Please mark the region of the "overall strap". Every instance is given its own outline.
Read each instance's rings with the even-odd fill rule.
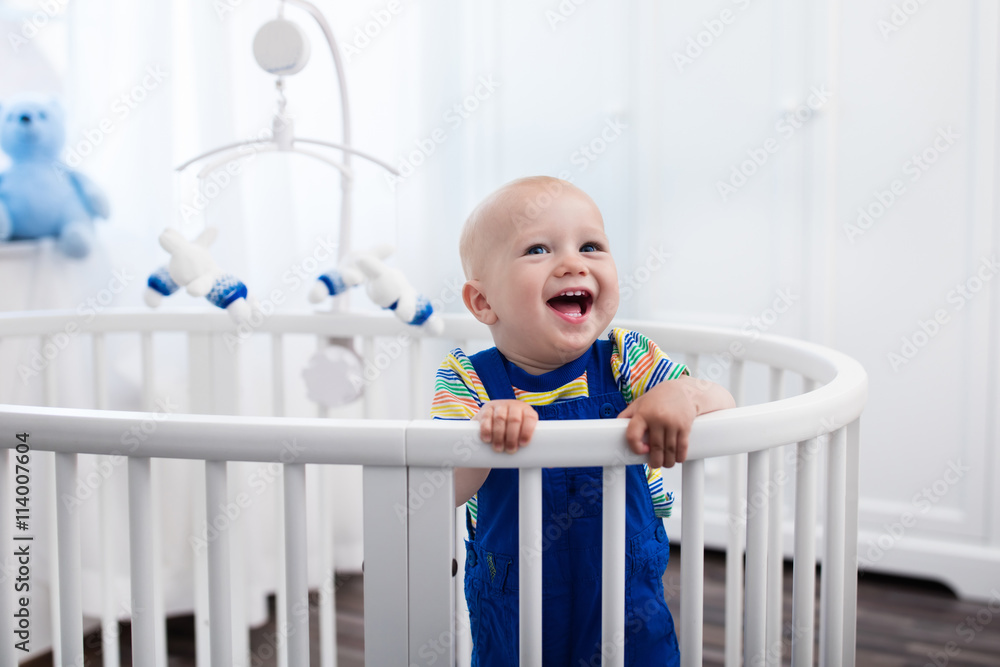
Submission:
[[[614,350],[614,343],[606,338],[600,338],[595,343],[595,351],[587,365],[588,395],[592,397],[604,394],[616,394],[620,397],[621,393],[611,369],[611,357]],[[623,398],[619,401],[615,401],[619,411],[626,406]],[[595,415],[594,417],[603,417],[605,415]]]
[[[472,355],[468,358],[482,383],[490,400],[516,399],[500,353],[496,346]]]

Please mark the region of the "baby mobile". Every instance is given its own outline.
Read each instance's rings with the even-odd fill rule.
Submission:
[[[310,44],[300,26],[284,18],[285,0],[280,1],[278,18],[265,23],[256,33],[252,50],[259,66],[274,77],[279,99],[269,137],[224,145],[190,159],[176,169],[180,173],[196,163],[207,162],[196,175],[200,185],[218,169],[261,153],[280,152],[303,154],[339,171],[341,187],[338,265],[318,275],[308,299],[317,304],[332,299],[335,312],[347,308],[341,296],[361,285],[372,302],[393,312],[404,323],[439,334],[444,325],[428,300],[411,285],[401,271],[384,264],[394,249],[386,244],[367,251],[351,252],[352,155],[370,161],[394,175],[399,175],[389,164],[351,146],[350,119],[342,60],[328,23],[318,9],[304,0],[286,0],[308,11],[321,27],[334,61],[341,101],[342,143],[294,136],[294,123],[285,113],[284,77],[299,73],[309,61]],[[170,256],[169,261],[155,270],[148,278],[145,300],[150,307],[158,307],[163,300],[183,289],[191,296],[202,297],[228,313],[236,325],[246,324],[253,316],[260,316],[251,293],[241,280],[218,265],[209,250],[219,230],[208,226],[193,242],[171,227],[160,234],[159,243]],[[311,400],[331,407],[351,401],[361,393],[357,382],[347,382],[347,376],[358,378],[361,365],[352,349],[343,345],[333,345],[315,355],[304,373]],[[325,147],[341,152],[339,161],[323,153]]]

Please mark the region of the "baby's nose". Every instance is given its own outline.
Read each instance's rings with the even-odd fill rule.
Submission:
[[[561,266],[562,270],[567,273],[582,273],[586,272],[586,265],[582,258],[575,256],[568,256],[562,261]]]

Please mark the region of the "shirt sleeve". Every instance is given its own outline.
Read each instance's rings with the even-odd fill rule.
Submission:
[[[435,419],[467,420],[474,418],[488,398],[485,388],[471,362],[461,349],[456,348],[450,352],[436,372],[433,398],[431,408],[431,417]]]
[[[434,392],[431,408],[432,419],[461,420],[471,420],[479,411],[488,398],[485,388],[471,362],[461,349],[456,348],[450,352],[436,372]],[[474,495],[466,502],[467,518],[470,536],[474,538],[478,512],[478,496]]]
[[[661,381],[679,378],[682,375],[690,375],[687,367],[683,364],[673,362],[656,344],[638,332],[614,328],[609,335],[615,347],[611,359],[612,371],[625,401],[629,404]],[[662,518],[670,517],[675,497],[675,493],[665,490],[662,477],[662,470],[644,464],[643,468],[646,478],[655,516]]]
[[[662,478],[662,470],[659,468],[650,468],[647,463],[642,465],[645,473],[652,501],[655,516],[662,518],[667,518],[671,516],[672,509],[674,501],[674,492],[665,491]]]
[[[609,333],[609,338],[614,344],[611,360],[612,372],[623,397],[627,403],[631,403],[655,385],[665,380],[675,379],[683,375],[689,375],[688,368],[683,364],[674,362],[651,340],[638,332],[615,328]]]

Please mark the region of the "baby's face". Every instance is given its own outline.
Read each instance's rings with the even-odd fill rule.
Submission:
[[[582,355],[609,325],[619,306],[618,278],[600,213],[592,200],[574,188],[567,188],[553,197],[547,206],[527,206],[528,202],[549,201],[536,196],[539,190],[528,190],[523,200],[533,216],[514,215],[492,220],[484,232],[488,237],[480,280],[471,281],[481,291],[487,307],[481,320],[490,325],[495,344],[506,357],[528,372],[538,374],[558,367]]]

